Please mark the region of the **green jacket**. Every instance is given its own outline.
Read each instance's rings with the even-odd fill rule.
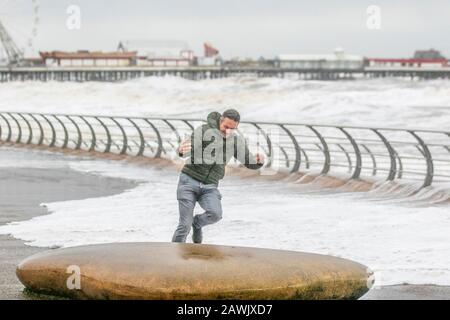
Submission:
[[[191,137],[191,150],[187,161],[182,172],[199,181],[205,184],[217,184],[224,177],[226,164],[234,157],[248,168],[254,170],[260,169],[264,164],[257,164],[255,157],[251,154],[243,137],[238,135],[234,135],[228,138],[223,137],[220,133],[219,129],[221,114],[218,112],[211,112],[207,118],[207,123],[195,129]]]

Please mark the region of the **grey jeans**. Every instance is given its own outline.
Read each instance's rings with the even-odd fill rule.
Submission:
[[[177,198],[179,205],[179,224],[173,236],[172,242],[186,242],[186,239],[193,224],[195,228],[201,228],[208,225],[216,223],[222,219],[222,210],[221,201],[222,197],[218,189],[218,185],[214,184],[204,184],[181,172],[177,190]],[[205,212],[199,215],[193,216],[194,208],[197,201]]]

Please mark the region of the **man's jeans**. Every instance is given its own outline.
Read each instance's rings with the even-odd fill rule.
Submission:
[[[179,204],[179,212],[180,216],[179,220],[179,224],[173,236],[172,242],[185,242],[193,224],[195,228],[201,228],[208,225],[216,223],[222,219],[221,195],[216,184],[204,184],[181,172],[177,192],[177,197]],[[205,212],[199,215],[193,216],[194,208],[197,201]]]

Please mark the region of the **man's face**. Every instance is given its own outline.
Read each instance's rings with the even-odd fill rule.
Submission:
[[[222,135],[223,136],[227,138],[233,135],[238,126],[239,123],[231,119],[227,118],[223,118],[220,123],[220,131]]]

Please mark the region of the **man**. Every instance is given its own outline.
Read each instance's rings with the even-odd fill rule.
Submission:
[[[264,160],[263,156],[259,154],[255,156],[250,153],[245,141],[241,136],[234,134],[240,122],[240,115],[235,109],[229,109],[221,115],[218,111],[210,113],[207,118],[207,123],[195,129],[190,139],[182,143],[178,150],[180,157],[189,156],[180,176],[177,192],[177,199],[179,203],[179,224],[173,236],[172,242],[185,242],[192,226],[193,234],[192,239],[194,243],[202,243],[202,228],[208,225],[216,223],[222,219],[221,195],[218,189],[219,181],[224,177],[226,165],[233,157],[250,169],[257,170],[263,166]],[[194,208],[197,201],[205,212],[199,215],[193,216]]]

